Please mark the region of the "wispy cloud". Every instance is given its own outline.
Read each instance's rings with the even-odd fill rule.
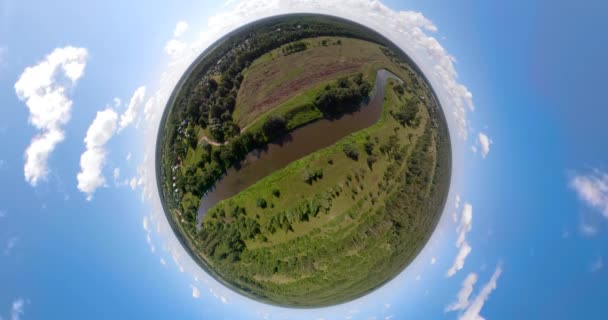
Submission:
[[[577,194],[580,200],[590,207],[599,211],[604,217],[608,218],[608,174],[602,171],[597,169],[585,174],[575,174],[570,181],[570,186]]]
[[[17,245],[19,241],[19,238],[17,237],[12,237],[7,240],[4,250],[4,254],[6,255],[10,255],[12,251]]]
[[[470,253],[472,249],[466,240],[467,233],[471,231],[472,227],[472,205],[466,202],[463,207],[461,215],[459,224],[457,228],[458,235],[457,237],[456,246],[459,250],[457,255],[452,265],[445,274],[449,277],[453,276],[457,271],[461,270],[464,266],[465,261],[467,257]]]
[[[474,273],[470,273],[465,279],[462,284],[462,286],[457,296],[457,301],[447,306],[445,310],[447,312],[453,311],[462,310],[466,308],[471,304],[469,300],[471,295],[473,291],[473,288],[478,279],[477,275]]]
[[[63,127],[70,121],[72,102],[68,96],[68,92],[75,87],[78,80],[83,76],[88,54],[86,49],[68,46],[56,49],[37,64],[26,68],[14,86],[17,95],[20,100],[25,102],[30,114],[28,120],[39,132],[32,140],[25,152],[24,177],[27,182],[35,187],[41,179],[45,179],[48,173],[48,158],[55,148],[65,137]]]
[[[604,262],[602,257],[600,256],[599,256],[591,263],[590,270],[592,272],[596,272],[602,270],[604,266]]]
[[[13,302],[11,306],[11,310],[10,319],[13,320],[20,320],[22,315],[24,314],[25,300],[21,298],[19,298]]]
[[[499,264],[495,270],[489,281],[484,286],[477,296],[476,296],[465,310],[459,317],[460,320],[481,320],[485,319],[479,314],[483,308],[485,303],[488,299],[491,293],[496,289],[497,285],[497,281],[500,276],[502,272],[502,268]]]

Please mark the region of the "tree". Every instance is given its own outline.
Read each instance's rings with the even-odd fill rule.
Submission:
[[[276,197],[279,198],[280,196],[280,190],[275,188],[275,189],[272,190],[272,194]]]
[[[273,139],[278,137],[284,134],[287,130],[286,125],[286,121],[284,117],[279,115],[271,115],[266,121],[263,126],[264,133],[269,139]]]
[[[265,199],[261,198],[258,198],[256,202],[256,205],[261,208],[264,209],[267,207],[267,203]]]

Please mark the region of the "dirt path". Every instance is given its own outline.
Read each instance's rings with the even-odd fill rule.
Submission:
[[[220,146],[225,145],[231,141],[227,141],[223,142],[222,143],[210,140],[207,136],[203,136],[199,139],[198,143],[200,144],[203,140],[204,141],[211,145],[216,146]],[[240,134],[247,130],[251,124],[250,124],[245,127],[241,129],[240,130],[239,134]]]

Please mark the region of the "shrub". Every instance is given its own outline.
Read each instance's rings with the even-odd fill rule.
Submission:
[[[261,208],[264,209],[267,207],[267,203],[265,199],[261,198],[258,198],[256,202],[256,205]]]
[[[344,153],[350,158],[358,162],[359,152],[357,149],[356,145],[352,144],[345,144],[343,148]]]

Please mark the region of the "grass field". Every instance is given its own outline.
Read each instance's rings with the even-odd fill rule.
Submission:
[[[205,217],[204,224],[213,224],[213,220],[222,219],[215,213],[227,212],[236,207],[243,208],[247,218],[257,221],[262,228],[261,236],[246,241],[240,262],[225,264],[210,257],[214,264],[220,264],[226,272],[223,276],[259,294],[269,295],[271,299],[292,304],[331,304],[339,297],[353,298],[376,287],[379,279],[389,279],[396,275],[404,261],[409,261],[421,247],[428,220],[406,219],[414,232],[421,233],[407,243],[400,243],[397,249],[391,241],[394,229],[383,227],[384,220],[380,209],[404,182],[400,177],[408,170],[407,164],[415,147],[423,136],[431,142],[423,153],[432,169],[435,165],[435,147],[430,132],[429,114],[421,101],[418,117],[420,121],[416,127],[402,127],[389,113],[407,100],[418,100],[414,93],[397,94],[392,88],[395,82],[388,83],[383,113],[380,120],[370,128],[354,133],[328,148],[315,152],[264,178],[237,195],[219,202]],[[294,210],[311,199],[323,199],[326,210],[304,221],[295,221],[287,231],[281,230],[270,232],[264,228],[277,213]],[[362,151],[366,142],[375,144],[372,153],[378,156],[378,160],[370,167],[365,160],[367,154],[363,151],[357,161],[348,157],[343,150],[345,145],[353,145]],[[380,145],[389,141],[393,135],[402,144],[394,148],[394,154],[380,152]],[[310,184],[301,179],[304,173],[323,169],[323,177]],[[377,264],[382,261],[388,261],[400,251],[401,264]],[[433,186],[433,170],[428,171],[429,178],[422,188],[428,192]],[[384,233],[371,237],[369,228],[373,225]],[[258,199],[263,199],[268,203],[265,209],[259,207]],[[273,190],[280,190],[280,196],[273,195]]]
[[[240,127],[244,128],[254,121],[259,121],[260,116],[275,108],[280,108],[284,112],[300,107],[311,105],[316,94],[320,90],[329,82],[339,77],[351,75],[361,72],[369,82],[373,83],[373,79],[377,70],[383,68],[396,71],[397,75],[403,77],[403,72],[398,72],[400,68],[383,53],[378,44],[356,39],[341,37],[320,37],[300,40],[307,44],[307,49],[290,55],[283,55],[281,47],[267,53],[253,63],[244,73],[244,79],[240,88],[233,117]]]

